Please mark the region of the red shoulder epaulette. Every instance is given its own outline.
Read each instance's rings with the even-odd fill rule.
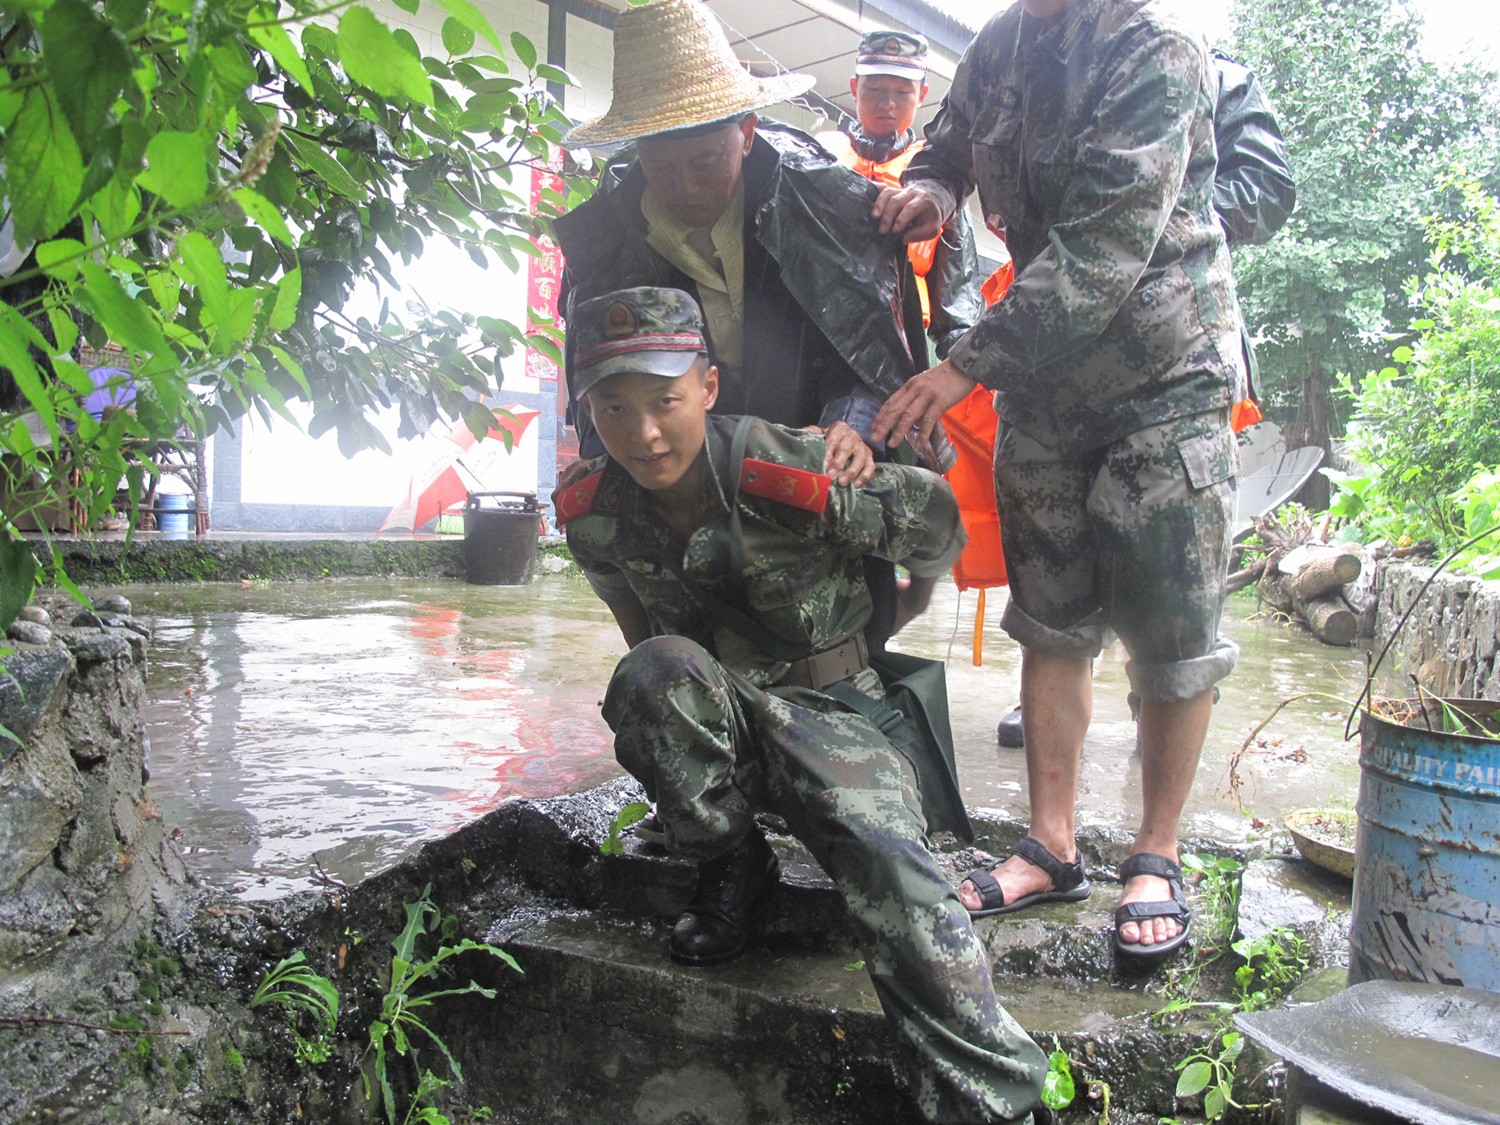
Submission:
[[[560,527],[569,521],[590,511],[596,493],[604,476],[602,469],[589,474],[556,494],[554,503],[556,508],[555,523]]]
[[[820,515],[826,508],[832,481],[828,475],[770,462],[747,458],[742,463],[740,487],[743,492],[776,501]]]

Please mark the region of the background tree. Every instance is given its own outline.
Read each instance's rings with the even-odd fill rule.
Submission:
[[[1345,378],[1342,390],[1354,409],[1345,440],[1351,471],[1330,473],[1337,489],[1330,511],[1352,522],[1345,533],[1367,540],[1432,540],[1445,552],[1500,523],[1500,320],[1500,201],[1460,174],[1452,174],[1444,182],[1463,202],[1461,214],[1429,223],[1430,254],[1426,271],[1407,286],[1420,315],[1412,322],[1413,342],[1393,348],[1389,364],[1356,380]],[[1491,534],[1457,562],[1487,577],[1500,577],[1500,539]]]
[[[1500,103],[1496,99],[1496,75],[1474,64],[1437,64],[1421,54],[1422,18],[1399,0],[1236,0],[1232,52],[1256,71],[1278,110],[1298,184],[1298,207],[1286,227],[1268,244],[1236,252],[1235,271],[1259,357],[1268,415],[1282,424],[1290,444],[1331,447],[1330,437],[1342,432],[1347,401],[1336,396],[1339,373],[1362,374],[1383,365],[1393,335],[1405,332],[1412,317],[1406,283],[1424,270],[1426,219],[1461,207],[1461,199],[1439,183],[1447,169],[1463,163],[1490,190],[1500,183]],[[1303,499],[1321,508],[1327,497],[1327,483],[1316,477],[1318,489]]]
[[[108,511],[122,477],[138,499],[144,470],[130,452],[185,432],[201,438],[253,411],[291,419],[289,399],[312,404],[312,435],[334,430],[345,453],[387,445],[368,418],[376,408],[397,407],[402,437],[421,434],[440,416],[465,418],[482,435],[491,416],[475,399],[499,388],[501,358],[526,345],[556,355],[555,326],[466,317],[387,299],[373,318],[345,311],[359,281],[399,290],[397,272],[438,235],[462,246],[477,263],[515,270],[551,217],[587,189],[587,177],[567,169],[564,190],[546,192],[541,215],[529,213],[530,168],[545,163],[567,122],[545,91],[546,82],[571,82],[518,33],[503,39],[469,0],[442,0],[444,57],[424,57],[409,32],[390,29],[362,5],[303,0],[25,0],[0,11],[1,200],[9,244],[27,255],[0,280],[0,630],[15,616],[42,575],[16,525],[29,513],[72,504],[92,519]],[[94,384],[76,358],[79,341],[125,348],[138,386],[136,409],[94,419],[80,404]],[[419,0],[394,0],[416,13]]]

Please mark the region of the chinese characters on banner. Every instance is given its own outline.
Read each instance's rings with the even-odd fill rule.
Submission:
[[[527,307],[540,317],[551,319],[556,317],[563,263],[560,251],[548,238],[537,238],[540,256],[528,260]],[[525,357],[525,371],[528,376],[555,384],[557,397],[556,462],[559,469],[578,458],[577,435],[561,422],[566,416],[568,401],[566,381],[560,378],[556,364],[536,350],[528,348]],[[531,174],[529,199],[532,213],[536,213],[544,188],[563,192],[563,185],[556,173],[561,167],[562,149],[553,147],[547,168],[533,166]]]
[[[528,308],[538,317],[551,320],[556,317],[562,266],[561,252],[548,238],[541,237],[535,240],[542,255],[528,260],[527,297]],[[563,192],[563,183],[555,173],[561,166],[561,149],[554,148],[546,168],[532,166],[530,186],[530,205],[532,214],[536,214],[544,188]],[[538,351],[528,348],[525,359],[526,376],[546,381],[558,381],[559,374],[556,364]]]

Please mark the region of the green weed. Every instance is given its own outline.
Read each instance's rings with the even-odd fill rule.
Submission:
[[[650,805],[644,802],[632,802],[625,805],[611,821],[606,837],[599,845],[600,855],[622,855],[624,851],[622,836],[623,831],[644,819],[650,813]]]
[[[423,1022],[420,1013],[444,998],[475,993],[492,999],[496,992],[471,980],[465,986],[418,992],[418,988],[438,981],[450,971],[449,959],[469,951],[492,955],[517,972],[522,971],[512,956],[495,946],[466,939],[453,944],[442,944],[431,957],[420,958],[417,948],[420,941],[435,933],[450,939],[457,924],[442,917],[430,898],[430,884],[416,903],[405,903],[407,923],[395,941],[379,1017],[370,1024],[367,1054],[373,1056],[373,1076],[365,1074],[365,1095],[383,1110],[388,1125],[395,1125],[398,1113],[391,1072],[392,1057],[409,1058],[418,1076],[417,1090],[402,1121],[445,1125],[449,1120],[429,1104],[433,1093],[450,1084],[421,1063],[416,1044],[423,1039],[441,1053],[454,1080],[462,1080],[461,1066],[444,1041]]]
[[[338,989],[331,980],[312,969],[300,949],[280,962],[262,978],[250,1002],[250,1008],[272,1005],[286,1009],[287,1027],[294,1039],[298,1065],[316,1065],[327,1061],[333,1051],[331,1038],[336,1026],[340,1000]],[[311,1037],[304,1037],[301,1031],[301,1016],[310,1016],[314,1029]]]
[[[1254,1110],[1262,1106],[1235,1101],[1236,1064],[1245,1046],[1242,1036],[1230,1026],[1235,1012],[1259,1010],[1277,1001],[1293,988],[1309,968],[1310,958],[1305,942],[1288,927],[1275,927],[1259,937],[1235,940],[1243,864],[1231,858],[1207,858],[1184,853],[1182,860],[1184,871],[1197,876],[1201,902],[1196,911],[1200,937],[1190,962],[1168,973],[1165,1004],[1152,1016],[1153,1023],[1166,1023],[1191,1010],[1210,1015],[1219,1049],[1194,1052],[1179,1062],[1175,1098],[1182,1099],[1201,1097],[1203,1118],[1215,1122],[1231,1109]],[[1229,953],[1240,961],[1234,971],[1234,999],[1226,1001],[1201,998],[1200,987],[1204,971]],[[1180,1125],[1177,1118],[1162,1118],[1162,1125]]]

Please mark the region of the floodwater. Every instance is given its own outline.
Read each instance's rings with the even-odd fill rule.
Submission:
[[[315,871],[352,883],[512,797],[559,795],[619,776],[597,703],[623,645],[607,611],[581,579],[546,576],[525,587],[474,586],[455,580],[122,587],[139,617],[155,624],[148,677],[151,791],[192,868],[205,879],[253,899],[311,886]],[[1237,842],[1293,807],[1352,804],[1358,783],[1357,745],[1343,740],[1345,717],[1364,680],[1362,652],[1324,647],[1306,634],[1253,618],[1255,601],[1239,596],[1230,602],[1224,631],[1241,646],[1241,665],[1223,685],[1183,834]],[[1023,752],[996,749],[995,724],[1016,699],[1020,654],[999,628],[1004,591],[992,591],[983,626],[983,667],[971,663],[976,594],[943,585],[929,613],[902,632],[899,648],[947,660],[958,762],[968,804],[1025,816]],[[1097,661],[1094,720],[1084,753],[1080,822],[1130,828],[1139,814],[1139,763],[1126,698],[1125,657],[1117,645]],[[1284,699],[1309,691],[1329,695],[1288,705],[1243,758],[1237,802],[1226,769],[1250,731]]]

